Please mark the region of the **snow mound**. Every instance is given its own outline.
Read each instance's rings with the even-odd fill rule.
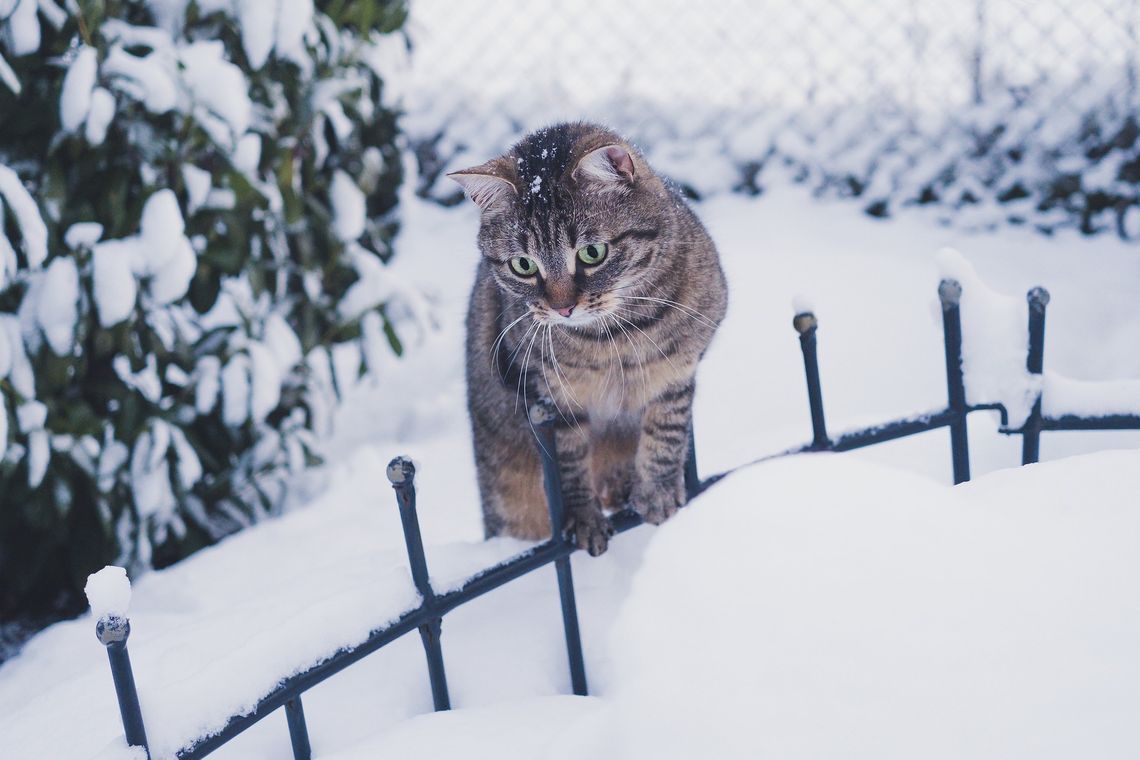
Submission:
[[[131,585],[124,568],[116,566],[107,566],[89,576],[84,590],[95,618],[100,619],[107,617],[126,617],[131,597]]]
[[[652,541],[612,639],[614,724],[622,727],[612,757],[1068,758],[1133,756],[1140,747],[1140,728],[1127,717],[1140,708],[1140,657],[1134,644],[1140,632],[1140,559],[1134,549],[1140,513],[1130,495],[1140,484],[1140,451],[1106,453],[1004,472],[952,489],[901,472],[837,456],[815,455],[753,467],[728,478],[667,524]]]

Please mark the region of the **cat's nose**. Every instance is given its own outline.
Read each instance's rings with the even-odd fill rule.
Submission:
[[[573,306],[568,307],[555,309],[562,316],[568,318],[570,317],[575,307]]]

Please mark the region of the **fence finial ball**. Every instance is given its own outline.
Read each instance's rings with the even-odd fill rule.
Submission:
[[[387,467],[387,476],[391,484],[394,486],[403,484],[414,479],[415,475],[415,468],[414,464],[410,458],[405,456],[397,456],[390,461]]]
[[[535,426],[540,426],[554,422],[557,416],[557,409],[553,401],[547,398],[543,398],[535,402],[530,408],[528,412],[530,423]]]
[[[793,319],[793,326],[800,335],[804,335],[817,327],[818,323],[816,317],[811,311],[796,314]]]
[[[105,646],[109,646],[126,641],[130,633],[130,623],[127,618],[111,615],[99,619],[96,625],[96,635],[99,641]]]
[[[960,302],[962,292],[962,288],[959,282],[953,279],[944,279],[939,282],[938,292],[940,300],[944,308],[948,308],[952,306],[957,306]]]
[[[1042,310],[1047,306],[1050,301],[1050,294],[1044,287],[1036,286],[1029,290],[1027,294],[1027,300],[1031,309]]]

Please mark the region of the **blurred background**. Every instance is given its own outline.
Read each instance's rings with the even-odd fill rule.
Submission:
[[[443,194],[454,190],[434,187],[438,167],[480,162],[524,130],[560,119],[599,118],[634,136],[693,196],[725,191],[758,192],[773,165],[789,166],[822,193],[856,197],[870,213],[883,216],[914,205],[939,205],[963,225],[1033,224],[1049,230],[1074,223],[1087,232],[1109,229],[1131,236],[1140,231],[1140,216],[1133,215],[1140,169],[1135,160],[1139,4],[1134,0],[955,0],[882,0],[778,0],[699,3],[641,0],[619,3],[542,1],[525,4],[479,0],[460,4],[425,0],[415,3],[407,29],[415,45],[403,124],[421,148],[424,191]]]
[[[597,119],[629,135],[659,169],[710,212],[716,199],[769,196],[788,185],[872,219],[915,219],[957,232],[1018,233],[1127,246],[1140,235],[1140,96],[1138,82],[1140,0],[721,0],[697,3],[674,0],[463,0],[0,0],[0,660],[39,626],[86,609],[80,590],[88,573],[111,562],[136,574],[164,566],[321,493],[347,441],[405,440],[425,418],[459,442],[446,456],[467,461],[464,410],[440,404],[419,418],[393,401],[360,414],[355,436],[328,443],[349,390],[366,379],[417,396],[456,396],[460,365],[443,361],[401,387],[397,367],[433,331],[457,336],[468,268],[424,273],[399,264],[471,236],[465,211],[434,217],[463,199],[444,174],[498,156],[527,131],[560,120]],[[1132,296],[1123,277],[1104,275],[1123,294],[1087,319],[1119,326],[1104,345],[1135,345],[1123,306]],[[768,245],[759,202],[725,230],[747,230],[748,246]],[[1126,351],[1105,351],[1093,366],[1098,373],[1136,374]],[[802,211],[776,252],[799,251],[798,230],[816,223],[815,210]],[[930,385],[942,393],[936,355]],[[1050,260],[1071,261],[1075,245]]]

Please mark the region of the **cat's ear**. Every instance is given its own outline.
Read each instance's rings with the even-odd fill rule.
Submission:
[[[450,173],[447,176],[460,184],[470,199],[478,205],[484,212],[505,207],[518,193],[516,186],[507,176],[503,165],[499,158],[478,166]]]
[[[635,178],[635,165],[629,150],[618,144],[609,144],[593,150],[582,156],[572,174],[575,180],[587,179],[609,184],[631,185]]]

